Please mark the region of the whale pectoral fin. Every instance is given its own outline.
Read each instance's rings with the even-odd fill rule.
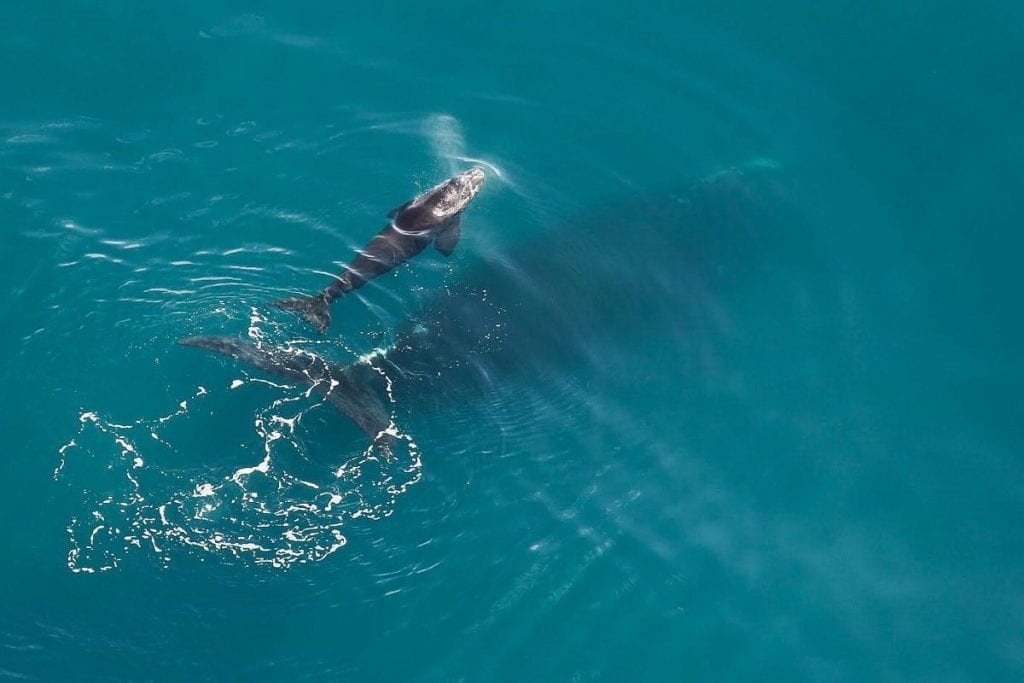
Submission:
[[[412,204],[414,200],[409,200],[403,204],[391,210],[387,215],[388,218],[394,218],[402,211],[408,207]]]
[[[447,257],[453,252],[459,240],[461,233],[461,218],[457,216],[450,225],[442,230],[435,239],[435,248],[442,254]]]

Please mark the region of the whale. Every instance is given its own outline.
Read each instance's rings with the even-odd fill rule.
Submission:
[[[637,356],[638,375],[649,371],[655,357],[644,353],[645,346],[677,338],[706,336],[722,312],[715,310],[716,289],[729,286],[734,273],[754,266],[798,219],[789,176],[774,162],[757,160],[704,176],[680,190],[599,206],[555,229],[496,251],[473,254],[477,262],[429,297],[417,312],[395,330],[389,349],[352,363],[337,363],[324,356],[299,348],[231,336],[195,336],[180,340],[181,345],[204,349],[228,357],[293,384],[311,385],[373,441],[388,440],[391,401],[415,411],[438,412],[454,401],[469,401],[495,393],[504,383],[554,381],[559,373],[599,377],[605,351],[612,347]],[[683,353],[672,345],[661,353]],[[597,343],[601,353],[589,352]]]
[[[316,295],[288,297],[272,302],[273,306],[298,313],[322,334],[327,330],[331,323],[330,305],[336,300],[417,255],[431,244],[446,257],[454,251],[461,234],[461,215],[483,186],[486,176],[481,167],[473,167],[442,182],[389,212],[390,223],[382,229],[359,251],[357,255],[326,288]]]
[[[181,345],[201,348],[233,358],[268,374],[293,384],[311,386],[340,412],[348,417],[368,436],[375,441],[383,438],[390,423],[383,398],[375,385],[376,373],[367,363],[356,363],[344,366],[332,362],[314,353],[298,348],[273,346],[254,342],[244,338],[206,336],[179,339]]]

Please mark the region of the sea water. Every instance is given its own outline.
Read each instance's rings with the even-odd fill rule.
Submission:
[[[1015,3],[561,3],[303,4],[66,2],[5,7],[0,25],[0,425],[2,429],[0,676],[41,680],[1018,680],[1024,671],[1024,591],[1020,287],[1024,14]],[[384,223],[389,210],[472,163],[485,167],[489,181],[463,217],[463,238],[450,260],[430,251],[334,305],[335,325],[322,337],[267,301],[321,288]],[[400,447],[386,455],[315,391],[175,343],[188,335],[224,335],[304,349],[339,364],[370,363],[396,384],[387,402]],[[420,359],[400,372],[386,360],[401,347]]]

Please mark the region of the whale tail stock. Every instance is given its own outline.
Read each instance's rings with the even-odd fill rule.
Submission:
[[[315,295],[284,298],[270,303],[275,307],[285,310],[297,312],[308,322],[315,326],[322,335],[331,324],[330,304],[324,292]]]
[[[366,363],[356,363],[346,366],[335,365],[315,354],[304,350],[260,344],[244,338],[216,336],[182,338],[178,341],[181,345],[202,348],[234,358],[267,373],[294,383],[312,385],[333,405],[350,419],[373,440],[390,441],[388,431],[392,420],[385,406],[379,374]]]

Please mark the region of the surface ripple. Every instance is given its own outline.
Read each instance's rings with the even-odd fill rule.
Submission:
[[[1023,657],[1020,576],[1020,378],[1014,204],[1021,173],[1016,117],[1017,18],[903,5],[842,11],[799,3],[557,7],[424,6],[247,8],[184,2],[132,12],[113,4],[8,7],[0,38],[5,104],[0,119],[0,358],[5,585],[14,587],[0,611],[0,675],[58,681],[77,674],[106,679],[655,680],[1019,680]],[[323,336],[268,302],[322,289],[405,201],[470,164],[484,167],[488,183],[463,216],[461,243],[449,259],[431,249],[333,304],[333,326]],[[330,373],[300,386],[177,342],[217,334],[320,358]],[[345,371],[382,397],[393,449],[368,438],[325,397]]]

